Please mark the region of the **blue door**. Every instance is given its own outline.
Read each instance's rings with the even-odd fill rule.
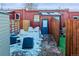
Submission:
[[[48,34],[48,19],[42,19],[42,24],[41,33],[44,34]]]

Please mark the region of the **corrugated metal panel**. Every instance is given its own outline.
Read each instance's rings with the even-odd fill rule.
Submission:
[[[10,38],[10,24],[9,15],[8,14],[0,13],[0,55],[4,56],[9,55],[9,50]]]

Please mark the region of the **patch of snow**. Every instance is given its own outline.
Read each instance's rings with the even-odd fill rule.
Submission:
[[[18,47],[16,43],[14,46],[13,44],[14,48],[10,47],[10,51],[12,51],[10,53],[14,52],[14,51],[18,49],[22,51],[25,51],[27,56],[37,56],[41,50],[41,45],[40,47],[42,38],[40,38],[41,32],[40,34],[41,30],[40,32],[39,27],[33,28],[31,27],[30,26],[28,31],[23,31],[25,30],[21,29],[19,35],[17,36],[21,37],[16,40],[21,40],[20,47]],[[34,45],[32,49],[25,49],[27,50],[22,49],[23,38],[25,37],[30,37],[34,38]],[[13,54],[11,54],[11,55],[12,55]]]

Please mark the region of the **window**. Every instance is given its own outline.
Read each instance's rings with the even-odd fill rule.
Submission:
[[[77,19],[77,17],[74,17],[74,19]]]
[[[79,19],[79,16],[73,16],[73,19]]]
[[[20,20],[18,19],[20,19],[20,14],[18,12],[16,15],[16,19]]]
[[[47,20],[43,20],[43,27],[47,27],[48,25],[47,26],[48,22]]]
[[[34,22],[39,22],[40,21],[39,16],[40,15],[34,15]]]

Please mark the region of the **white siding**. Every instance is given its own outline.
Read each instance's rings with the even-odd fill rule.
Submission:
[[[9,54],[10,49],[9,51],[10,38],[10,24],[9,15],[8,15],[1,13],[0,14],[0,56],[8,56]]]

